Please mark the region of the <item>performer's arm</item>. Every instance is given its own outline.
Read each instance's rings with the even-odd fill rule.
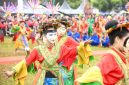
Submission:
[[[14,74],[18,74],[22,73],[23,69],[24,71],[26,70],[22,68],[27,68],[27,66],[28,66],[37,60],[40,62],[41,62],[45,59],[43,57],[39,56],[38,52],[35,48],[26,59],[21,61],[22,62],[19,62],[15,67],[14,66],[12,71],[6,71],[5,74],[9,77],[13,76]]]
[[[41,56],[40,56],[37,50],[38,49],[34,49],[26,59],[26,64],[27,66],[31,64],[37,60],[37,61],[41,62],[45,59]]]
[[[84,63],[88,64],[89,62],[89,57],[93,55],[92,54],[89,44],[91,41],[89,40],[83,43],[78,44],[80,43],[78,43],[74,40],[69,38],[65,44],[61,46],[60,55],[59,60],[58,58],[57,63],[61,63],[62,62],[64,67],[67,67],[69,70],[73,62],[77,59],[79,60],[79,63],[77,64],[84,64]],[[78,54],[78,59],[77,57]]]

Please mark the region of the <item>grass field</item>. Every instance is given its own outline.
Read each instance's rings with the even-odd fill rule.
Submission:
[[[18,56],[22,56],[26,54],[26,52],[24,51],[17,51],[15,54],[14,41],[13,43],[12,38],[8,37],[5,37],[5,41],[1,43],[0,44],[0,57],[9,57]],[[36,44],[32,44],[30,40],[29,43],[31,50],[35,45],[36,47]]]
[[[12,57],[16,56],[14,57],[18,56],[17,57],[21,56],[25,56],[26,54],[24,51],[20,52],[20,51],[16,53],[15,54],[14,43],[12,40],[12,38],[8,37],[6,37],[4,42],[2,43],[0,43],[0,58],[3,57]],[[0,66],[0,85],[14,85],[14,81],[13,78],[8,78],[4,75],[4,71],[9,70],[13,67],[16,63],[12,64],[9,64],[5,65],[7,64],[1,65]],[[26,83],[25,85],[31,85],[31,83],[33,80],[34,75],[29,74],[27,78]],[[78,69],[78,74],[80,75],[84,72],[85,72],[88,67],[89,66],[84,65],[84,68],[83,69],[79,68]],[[100,56],[96,56],[94,61],[91,62],[91,66],[95,65],[97,61],[98,62],[101,58]],[[92,47],[92,50],[106,50],[109,48],[96,47]],[[31,42],[29,42],[31,50],[34,46],[35,46],[38,44],[31,44]]]
[[[19,51],[15,53],[14,42],[13,43],[12,38],[9,37],[5,37],[5,41],[1,43],[0,44],[0,58],[5,57],[15,57],[13,56],[17,57],[24,56],[26,55],[26,52],[24,51]],[[3,64],[5,65],[1,64],[0,67],[0,85],[15,85],[14,82],[13,78],[11,77],[12,78],[8,78],[4,75],[4,71],[8,70],[12,70],[11,69],[16,63],[12,64]],[[30,82],[31,81],[33,80],[33,77],[31,77],[35,75],[31,75],[29,74],[28,78],[27,76],[27,81],[25,85],[31,85]],[[31,50],[35,45],[37,44],[31,44],[31,42],[29,42]]]
[[[0,44],[0,57],[7,57],[20,56],[24,56],[26,54],[25,51],[19,51],[15,53],[14,45],[14,41],[13,43],[12,38],[8,37],[5,37],[5,41],[1,43]],[[92,46],[92,50],[95,50],[93,51],[98,50],[106,50],[109,48],[98,47]],[[29,42],[29,45],[31,49],[35,46],[38,44],[32,44],[30,40]]]

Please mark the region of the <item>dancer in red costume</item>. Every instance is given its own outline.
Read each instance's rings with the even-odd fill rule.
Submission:
[[[44,38],[47,40],[42,45],[35,47],[27,58],[19,63],[14,67],[12,71],[6,71],[6,75],[9,76],[10,76],[14,75],[16,82],[16,84],[21,83],[19,84],[24,85],[24,80],[27,75],[27,66],[28,66],[37,60],[40,64],[38,68],[38,72],[34,80],[33,85],[68,85],[69,82],[69,85],[74,85],[74,81],[73,70],[73,63],[77,58],[77,54],[78,56],[78,63],[79,65],[84,64],[89,64],[89,58],[90,58],[92,54],[90,49],[89,48],[89,41],[88,41],[84,43],[80,43],[80,44],[76,42],[70,42],[72,41],[67,42],[67,37],[62,37],[58,42],[57,37],[57,30],[56,32],[57,27],[56,23],[52,22],[48,22],[50,23],[44,23],[43,30]]]
[[[128,55],[125,54],[128,53],[129,49],[129,29],[128,31],[129,25],[129,21],[128,23],[124,23],[120,24],[116,21],[114,20],[111,21],[110,21],[106,24],[105,28],[108,34],[110,41],[111,46],[109,51],[104,55],[101,61],[96,66],[92,67],[88,70],[79,78],[76,80],[78,81],[83,85],[128,85],[129,83],[129,79],[128,81],[129,76],[128,69],[129,68],[128,63]]]

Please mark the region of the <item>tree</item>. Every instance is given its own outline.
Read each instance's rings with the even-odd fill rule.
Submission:
[[[125,5],[129,0],[98,0],[100,1],[96,0],[90,0],[90,2],[93,6],[94,7],[95,7],[101,10],[101,11],[105,11],[118,10],[119,9],[120,11],[123,7],[124,8]]]
[[[71,8],[75,9],[79,7],[82,1],[83,0],[67,0],[67,1]],[[59,3],[61,6],[63,4],[64,0],[52,0],[53,3],[55,4]],[[45,1],[46,0],[39,0],[41,1]],[[47,1],[51,1],[51,0],[47,0]]]
[[[83,0],[67,0],[67,1],[71,8],[75,9],[79,7],[82,1]]]

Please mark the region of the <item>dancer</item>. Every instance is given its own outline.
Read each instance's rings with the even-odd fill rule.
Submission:
[[[109,51],[104,55],[102,59],[96,66],[92,67],[88,70],[79,78],[75,81],[79,81],[82,85],[128,85],[129,83],[128,77],[129,79],[128,72],[128,67],[129,69],[128,62],[128,56],[126,54],[129,50],[129,32],[128,28],[129,26],[129,22],[127,23],[125,23],[119,24],[117,21],[113,20],[111,21],[110,21],[106,24],[105,28],[108,34],[110,41],[111,46]]]
[[[29,54],[30,50],[27,39],[26,34],[26,29],[24,25],[24,21],[20,21],[19,24],[20,25],[13,25],[11,29],[11,32],[14,33],[13,41],[15,41],[15,51],[20,50],[25,50],[27,52],[27,56]]]
[[[16,84],[21,83],[19,84],[24,85],[24,81],[26,76],[27,76],[27,66],[28,66],[37,60],[40,64],[38,68],[38,71],[35,77],[33,84],[34,85],[68,85],[68,84],[65,83],[65,81],[69,81],[69,85],[71,85],[75,84],[74,83],[74,79],[73,75],[69,77],[70,72],[71,73],[73,74],[73,70],[70,69],[74,68],[72,66],[74,62],[77,58],[77,53],[78,55],[78,63],[79,65],[84,64],[89,64],[89,59],[92,55],[89,45],[90,42],[88,41],[84,43],[77,43],[76,46],[68,43],[66,43],[66,37],[62,37],[58,42],[57,33],[58,24],[53,22],[47,22],[49,23],[44,23],[43,28],[43,39],[47,40],[43,44],[36,47],[35,47],[27,58],[19,63],[10,71],[6,71],[5,74],[10,77],[10,76],[14,76],[15,80],[16,80]]]

